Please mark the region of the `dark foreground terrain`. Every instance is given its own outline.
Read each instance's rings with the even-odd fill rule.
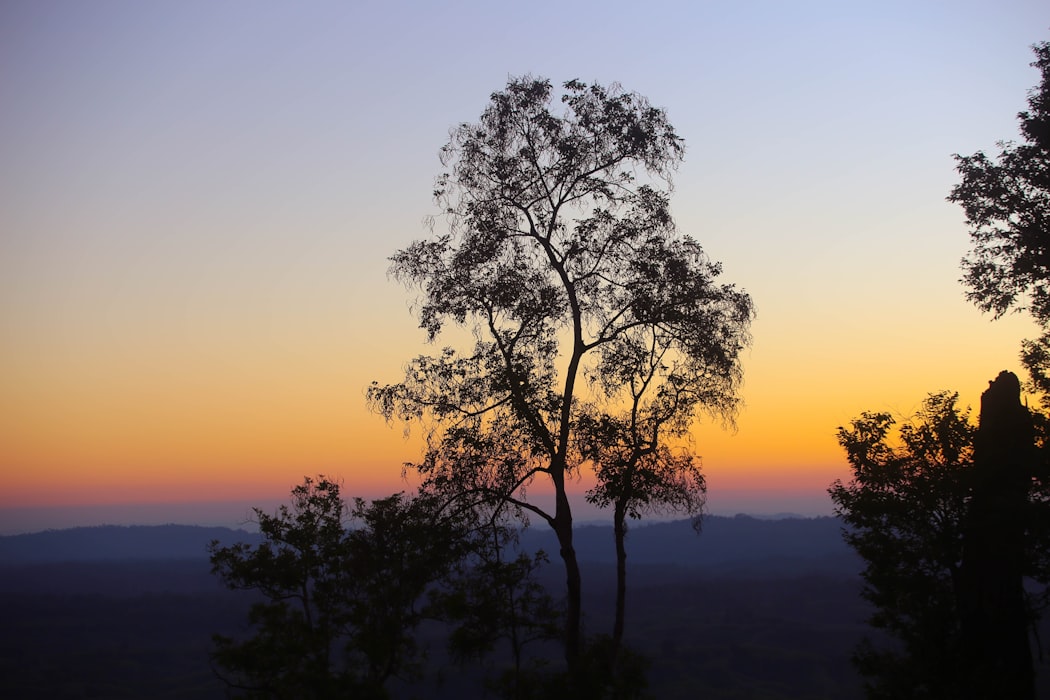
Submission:
[[[831,519],[765,521],[742,517],[709,519],[699,537],[683,522],[634,529],[630,537],[628,644],[651,659],[650,687],[653,698],[843,699],[860,697],[860,683],[849,662],[850,651],[866,632],[867,607],[859,598],[859,563],[840,542],[837,522]],[[243,628],[250,594],[226,591],[210,574],[204,547],[211,538],[250,540],[254,535],[226,530],[167,526],[132,528],[88,528],[0,538],[0,698],[223,698],[224,685],[211,670],[208,654],[212,632],[234,633]],[[579,540],[584,569],[587,632],[607,632],[612,606],[612,548],[609,528],[582,528]],[[470,672],[447,668],[433,670],[448,680],[398,691],[405,698],[475,697],[481,693]],[[556,551],[539,531],[526,537],[524,545]],[[555,592],[559,582],[559,562],[554,560],[546,573]],[[440,665],[441,651],[434,649],[433,664]]]

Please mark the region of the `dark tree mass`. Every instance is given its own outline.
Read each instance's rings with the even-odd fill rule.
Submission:
[[[894,432],[895,421],[888,413],[866,413],[839,431],[839,440],[846,451],[854,475],[847,484],[837,480],[828,491],[845,526],[844,537],[865,561],[863,596],[876,607],[870,624],[889,633],[895,643],[879,645],[867,641],[858,648],[854,661],[866,679],[869,698],[1035,698],[1033,656],[1029,636],[1047,601],[1050,513],[1046,486],[1032,475],[1040,460],[1029,411],[1020,402],[1020,384],[1015,375],[1003,372],[983,395],[979,427],[970,425],[968,410],[958,408],[957,395],[946,392],[930,395],[917,415]]]
[[[368,503],[357,498],[351,509],[341,497],[338,484],[321,478],[306,480],[292,491],[291,506],[282,506],[275,515],[255,510],[264,541],[257,545],[210,546],[213,571],[231,588],[257,591],[264,598],[252,606],[249,617],[253,634],[242,640],[216,634],[214,658],[235,695],[263,698],[384,698],[391,678],[412,678],[419,666],[415,630],[431,614],[428,593],[450,573],[466,541],[450,520],[439,518],[426,498],[407,499],[400,494]]]
[[[973,464],[973,432],[968,412],[958,406],[956,394],[944,392],[928,396],[920,412],[900,428],[890,413],[866,413],[839,430],[838,437],[852,468],[852,479],[845,483],[837,480],[828,491],[844,524],[844,539],[865,560],[863,595],[876,609],[869,623],[899,641],[894,645],[863,644],[854,656],[859,671],[865,676],[870,698],[907,698],[921,692],[931,692],[930,697],[949,697],[958,687],[960,631],[957,594],[962,556],[962,531]]]

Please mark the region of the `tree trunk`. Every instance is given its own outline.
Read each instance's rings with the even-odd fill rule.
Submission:
[[[563,479],[555,479],[556,505],[553,527],[559,543],[559,551],[566,570],[567,595],[565,629],[565,656],[570,676],[575,680],[578,671],[581,646],[582,586],[579,566],[573,544],[573,532],[571,511],[564,485]]]
[[[616,552],[616,591],[615,612],[610,663],[615,666],[622,642],[624,630],[626,589],[626,550],[625,546],[626,526],[626,506],[621,502],[616,502],[614,512],[614,533]]]
[[[1023,586],[1025,538],[1024,521],[1034,463],[1034,431],[1030,414],[1020,401],[1020,382],[1012,373],[1002,372],[982,395],[980,421],[974,444],[974,483],[972,499],[964,526],[963,553],[961,565],[962,598],[960,602],[963,694],[970,698],[1035,698],[1034,675]]]

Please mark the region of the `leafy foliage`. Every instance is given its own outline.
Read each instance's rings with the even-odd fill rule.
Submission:
[[[413,676],[418,651],[413,632],[430,612],[427,595],[463,553],[457,523],[435,517],[434,503],[424,497],[409,499],[400,494],[369,502],[356,498],[352,509],[342,500],[337,482],[307,479],[293,490],[291,506],[282,505],[274,515],[255,509],[264,542],[255,548],[242,543],[222,548],[214,541],[210,548],[213,571],[231,588],[257,591],[263,598],[251,607],[249,619],[254,635],[242,640],[216,635],[214,661],[234,675],[226,681],[246,697],[286,698],[385,697],[384,685],[391,677]]]
[[[1028,93],[1028,110],[1018,113],[1022,142],[999,142],[999,154],[993,158],[980,151],[970,156],[955,156],[961,182],[953,188],[948,199],[964,208],[973,248],[963,262],[963,282],[968,288],[967,297],[980,308],[998,317],[1010,310],[1027,311],[1044,331],[1039,339],[1024,341],[1021,359],[1043,397],[1050,397],[1050,382],[1048,378],[1050,339],[1047,329],[1050,324],[1050,42],[1040,42],[1033,47],[1036,59],[1033,64],[1041,73],[1041,82]]]
[[[896,422],[888,413],[866,413],[838,431],[838,440],[846,451],[854,476],[848,484],[837,480],[828,491],[845,525],[844,537],[865,561],[863,596],[876,608],[870,624],[886,631],[901,644],[898,648],[877,648],[869,642],[860,648],[855,658],[860,671],[868,678],[870,698],[930,697],[946,697],[958,677],[959,611],[959,579],[963,545],[963,522],[970,494],[974,432],[967,409],[958,408],[956,393],[943,392],[929,395],[914,419],[895,430]]]
[[[942,392],[929,395],[911,421],[899,426],[888,413],[865,413],[838,431],[839,442],[845,450],[853,472],[851,482],[836,481],[828,491],[846,527],[843,536],[865,561],[863,596],[875,607],[870,624],[888,633],[895,643],[881,646],[865,640],[853,658],[866,680],[870,698],[959,697],[967,688],[970,669],[963,664],[964,622],[970,610],[974,567],[982,564],[970,559],[976,539],[990,534],[973,516],[975,493],[998,500],[991,483],[976,471],[974,445],[979,432],[971,423],[969,410],[958,407],[958,394]],[[1050,582],[1050,516],[1046,478],[1038,477],[1028,480],[1018,512],[998,515],[1021,522],[1022,574],[1029,582],[1025,605],[1033,625],[1047,604],[1047,587]],[[1045,444],[1032,457],[1044,463],[1047,456]],[[987,466],[995,473],[1003,467],[994,463]]]
[[[258,590],[265,600],[252,606],[248,622],[258,631],[253,637],[240,642],[216,635],[214,661],[242,677],[228,683],[248,697],[290,698],[301,692],[306,697],[346,694],[357,684],[356,675],[332,657],[332,649],[341,635],[347,612],[338,593],[344,560],[343,537],[347,513],[336,484],[322,479],[318,484],[309,479],[292,491],[292,506],[282,506],[274,516],[256,509],[259,527],[266,541],[255,549],[243,543],[221,548],[216,541],[210,547],[213,570],[230,588]]]
[[[999,316],[1012,308],[1027,309],[1042,326],[1050,320],[1050,280],[1047,275],[1050,256],[1050,43],[1043,42],[1033,47],[1037,59],[1032,65],[1040,70],[1042,81],[1029,93],[1029,110],[1018,114],[1023,143],[1001,142],[999,154],[994,160],[982,152],[967,156],[956,156],[957,168],[963,179],[947,199],[963,206],[975,248],[963,262],[964,282],[970,289],[967,296],[982,308]]]
[[[517,533],[495,520],[488,520],[475,530],[472,551],[439,599],[446,617],[453,625],[448,645],[453,656],[461,663],[491,659],[500,644],[509,647],[511,663],[509,667],[496,666],[500,670],[488,679],[488,685],[502,697],[519,699],[531,696],[533,685],[544,675],[546,659],[531,653],[528,647],[559,638],[558,621],[563,612],[544,586],[537,579],[537,574],[549,560],[542,549],[533,554],[519,550]]]

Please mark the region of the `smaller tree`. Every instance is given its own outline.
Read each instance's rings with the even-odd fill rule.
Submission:
[[[224,678],[234,693],[247,698],[386,698],[385,684],[391,677],[415,675],[418,651],[413,632],[428,613],[427,593],[442,579],[462,552],[463,536],[457,521],[437,517],[433,498],[408,498],[401,494],[369,502],[357,498],[351,510],[341,497],[338,484],[321,476],[316,481],[308,478],[291,492],[291,505],[282,505],[274,515],[254,509],[264,542],[256,547],[241,543],[226,548],[213,541],[209,547],[213,571],[230,588],[260,592],[262,600],[252,605],[248,618],[254,634],[241,640],[215,634],[214,661],[231,675]]]
[[[496,674],[488,684],[502,696],[516,700],[533,697],[542,676],[544,659],[529,654],[528,646],[559,639],[562,611],[538,578],[539,571],[549,561],[542,549],[533,555],[518,549],[518,532],[502,523],[497,512],[479,520],[479,527],[474,531],[471,555],[464,559],[446,591],[439,594],[444,613],[453,627],[449,641],[450,650],[457,661],[481,660],[492,655],[502,643],[509,648],[511,666]]]
[[[970,496],[970,481],[973,470],[973,428],[969,420],[969,410],[957,407],[958,394],[942,392],[929,395],[912,421],[894,430],[897,421],[888,413],[865,413],[838,431],[838,440],[845,450],[854,475],[849,484],[836,480],[828,491],[844,524],[844,539],[865,560],[863,596],[876,608],[869,622],[897,640],[898,646],[880,648],[866,640],[853,657],[871,698],[954,697],[963,676],[959,667],[960,620],[959,613],[960,577],[963,548],[963,523]]]
[[[321,477],[317,482],[308,478],[291,492],[291,505],[282,505],[273,516],[254,508],[263,543],[254,548],[244,542],[223,548],[214,540],[209,547],[213,572],[230,588],[259,591],[264,600],[252,605],[248,616],[255,635],[241,641],[215,634],[213,660],[233,675],[223,678],[241,697],[306,698],[336,697],[349,694],[358,681],[355,673],[332,654],[346,622],[347,611],[339,592],[346,562],[344,534],[348,514],[337,484]]]
[[[706,482],[700,470],[699,458],[683,447],[677,450],[661,442],[659,416],[642,417],[636,409],[624,416],[604,414],[582,416],[578,428],[583,440],[583,454],[594,464],[597,483],[587,494],[587,501],[601,508],[612,507],[614,541],[616,553],[616,591],[613,630],[610,638],[611,660],[614,665],[623,639],[626,602],[627,518],[640,519],[643,513],[670,511],[686,514],[693,517],[694,526],[699,532],[701,515],[706,498]]]
[[[448,577],[455,567],[470,551],[469,521],[440,510],[440,500],[423,491],[411,499],[400,493],[369,502],[359,498],[354,499],[352,528],[346,533],[347,571],[342,580],[341,593],[349,608],[349,650],[369,687],[382,687],[392,677],[414,678],[420,676],[419,653],[415,631],[424,620],[441,616],[440,608],[434,601],[435,594],[447,584]]]

